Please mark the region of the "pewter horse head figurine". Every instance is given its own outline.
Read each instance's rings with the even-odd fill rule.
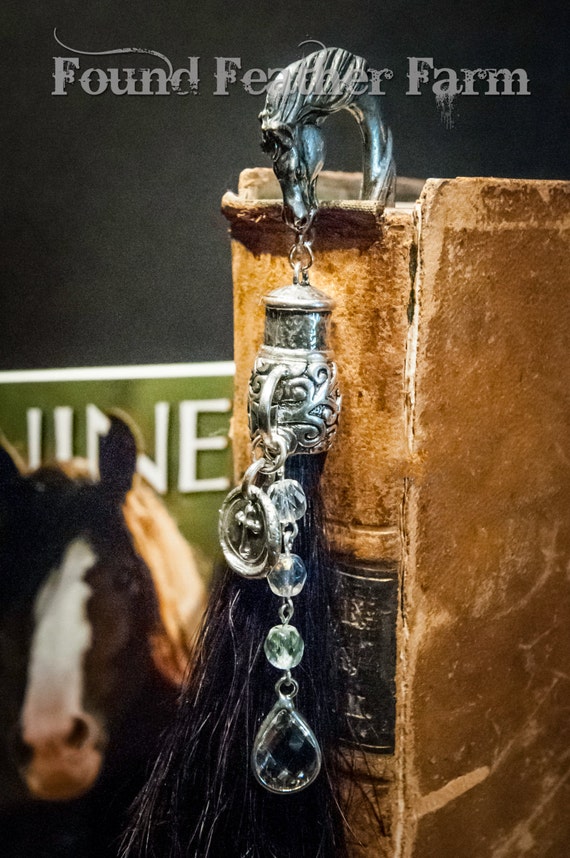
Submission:
[[[327,48],[315,52],[283,69],[268,86],[265,107],[259,115],[263,137],[262,148],[272,156],[274,170],[283,191],[285,221],[301,232],[309,227],[317,209],[316,182],[325,160],[325,144],[321,128],[327,116],[343,109],[348,110],[356,119],[361,130],[364,146],[361,198],[375,200],[385,205],[394,203],[396,171],[392,153],[392,135],[382,116],[379,97],[362,90],[368,80],[368,64],[365,60],[339,48]]]

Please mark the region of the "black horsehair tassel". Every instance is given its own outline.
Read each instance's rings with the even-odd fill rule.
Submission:
[[[184,692],[177,720],[148,782],[136,804],[123,855],[135,858],[285,858],[343,858],[346,853],[342,816],[335,773],[339,738],[340,689],[336,648],[335,582],[324,538],[319,484],[324,454],[296,456],[288,461],[287,476],[301,481],[307,496],[307,513],[301,523],[294,550],[304,559],[308,572],[306,585],[296,600],[295,619],[305,643],[305,656],[296,671],[300,687],[299,706],[321,743],[323,755],[322,771],[314,782],[297,794],[281,795],[266,791],[251,773],[250,758],[254,736],[264,715],[271,709],[277,672],[266,660],[262,646],[274,616],[276,599],[264,580],[245,580],[226,568],[215,581],[196,652],[196,658]]]
[[[333,301],[309,284],[306,270],[296,265],[293,283],[266,295],[265,338],[254,365],[249,392],[249,415],[253,460],[240,485],[231,491],[220,510],[220,541],[229,569],[216,581],[176,723],[148,783],[138,801],[123,855],[138,858],[341,858],[345,853],[343,822],[335,774],[339,742],[338,715],[342,699],[336,638],[335,578],[324,538],[320,482],[325,455],[336,429],[340,404],[335,365],[326,343]]]

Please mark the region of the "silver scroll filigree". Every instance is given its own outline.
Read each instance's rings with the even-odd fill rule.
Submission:
[[[254,445],[257,438],[263,441],[263,416],[265,408],[262,397],[268,383],[274,388],[271,400],[269,419],[271,423],[286,440],[290,455],[302,453],[319,453],[328,450],[337,426],[341,402],[335,363],[323,354],[313,354],[304,359],[285,361],[260,355],[255,362],[249,385],[249,426]]]

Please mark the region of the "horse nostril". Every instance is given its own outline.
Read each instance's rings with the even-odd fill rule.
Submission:
[[[90,728],[88,723],[84,718],[78,717],[74,717],[72,723],[72,727],[65,739],[66,746],[79,750],[85,746],[90,736]]]

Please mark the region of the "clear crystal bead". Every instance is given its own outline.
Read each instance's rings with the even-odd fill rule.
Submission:
[[[267,579],[270,589],[277,595],[289,598],[300,593],[305,583],[307,575],[306,569],[302,560],[297,554],[281,554],[277,564],[267,576]]]
[[[293,479],[283,479],[276,482],[271,486],[267,492],[275,507],[280,521],[284,523],[288,522],[292,523],[305,515],[307,506],[305,493],[300,483]]]
[[[321,753],[318,742],[307,722],[294,708],[291,702],[280,699],[264,720],[255,739],[252,754],[252,767],[258,781],[271,792],[284,793],[298,791],[306,787],[316,779],[321,766]]]
[[[288,670],[298,665],[302,659],[304,648],[304,642],[299,632],[294,626],[287,624],[272,627],[267,635],[264,645],[264,651],[269,662],[274,666],[284,670]]]

